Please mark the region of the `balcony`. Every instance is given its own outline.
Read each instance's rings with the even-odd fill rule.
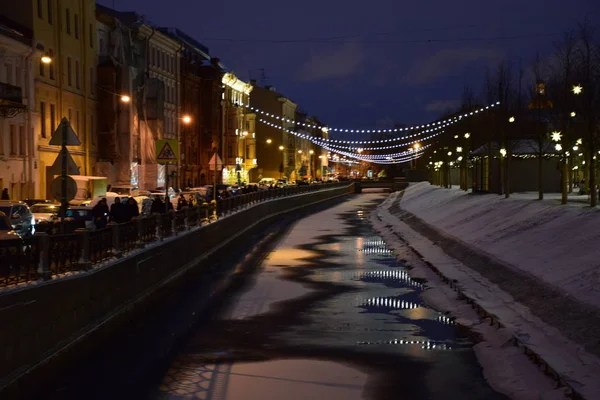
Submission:
[[[28,108],[22,103],[22,89],[19,87],[4,83],[0,83],[0,118],[11,118],[24,111]]]

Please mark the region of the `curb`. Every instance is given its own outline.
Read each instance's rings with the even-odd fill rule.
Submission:
[[[498,316],[490,312],[478,303],[476,299],[466,294],[459,286],[457,281],[449,278],[442,273],[435,265],[425,259],[422,253],[415,248],[400,234],[394,230],[392,225],[384,221],[381,215],[377,213],[376,217],[395,236],[414,253],[446,284],[458,294],[458,299],[466,301],[475,310],[482,321],[489,319],[489,325],[498,329],[507,327]],[[551,366],[550,363],[516,335],[513,334],[511,343],[516,347],[522,349],[524,353],[540,370],[553,379],[556,384],[556,389],[563,387],[568,390],[567,396],[574,400],[592,400],[587,398],[570,384],[568,379],[564,377]],[[389,213],[391,217],[399,219],[388,211],[390,207],[402,198],[404,191],[401,191],[390,203],[381,205],[384,210]]]

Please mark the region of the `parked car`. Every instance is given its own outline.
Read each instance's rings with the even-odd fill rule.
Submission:
[[[14,230],[10,220],[4,212],[0,211],[0,240],[4,241],[7,240],[16,240],[21,239],[21,236]]]
[[[94,219],[92,209],[92,207],[80,206],[74,206],[68,208],[66,212],[66,218],[73,219],[71,220],[76,221],[79,228],[83,228],[93,230],[95,229]]]
[[[30,207],[30,211],[31,211],[34,217],[35,223],[38,224],[43,221],[50,221],[54,219],[58,213],[60,208],[60,203],[36,203]]]
[[[21,236],[28,236],[34,233],[34,227],[35,223],[34,218],[27,204],[15,201],[0,201],[0,211],[4,213],[9,218],[11,225],[15,231],[17,233]]]
[[[111,186],[111,192],[115,193],[121,196],[134,197],[139,195],[139,188],[136,186],[118,185],[115,185]]]

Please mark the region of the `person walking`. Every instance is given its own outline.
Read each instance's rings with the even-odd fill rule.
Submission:
[[[106,227],[108,219],[109,211],[107,204],[107,199],[103,198],[93,207],[92,212],[94,218],[94,222],[97,229],[101,229]]]

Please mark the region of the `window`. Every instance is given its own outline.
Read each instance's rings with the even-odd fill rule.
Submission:
[[[10,155],[16,155],[17,153],[18,144],[17,127],[16,125],[11,124],[10,126],[9,147],[10,151]]]
[[[26,144],[25,131],[25,127],[23,126],[19,126],[19,155],[24,156],[26,155]]]
[[[94,34],[93,25],[91,24],[89,24],[89,44],[90,48],[93,48],[94,37],[93,32]]]
[[[75,13],[74,16],[74,35],[76,39],[79,39],[79,21],[78,14]]]
[[[11,85],[13,85],[14,84],[13,79],[13,73],[12,75],[13,68],[12,64],[7,64],[9,63],[5,64],[5,74],[6,80],[5,82]]]
[[[90,129],[89,131],[91,136],[92,144],[96,144],[95,128],[94,121],[94,117],[92,114],[90,117]]]
[[[151,64],[153,67],[156,63],[156,51],[155,47],[152,47],[151,50]]]
[[[54,104],[51,104],[50,107],[50,128],[52,132],[55,130],[56,126],[56,112],[55,108],[56,108]]]
[[[68,117],[67,115],[69,122],[70,123],[72,124],[72,111],[69,107],[68,112]]]
[[[251,156],[251,152],[250,145],[246,145],[246,151],[245,158],[252,158]]]
[[[51,80],[53,80],[55,79],[54,68],[54,64],[52,61],[49,65],[49,76]]]
[[[46,124],[46,111],[45,102],[40,102],[40,129],[42,139],[47,137]]]
[[[80,89],[80,74],[79,61],[75,61],[75,74],[76,88],[79,89]]]
[[[228,144],[227,147],[227,158],[233,158],[233,148],[232,144]]]
[[[90,67],[90,93],[93,94],[95,93],[95,80],[94,67]]]
[[[72,86],[72,70],[71,57],[67,57],[67,75],[68,85],[71,86]]]
[[[42,19],[43,19],[43,15],[42,0],[37,0],[37,13],[39,18]]]
[[[79,110],[76,111],[75,128],[75,132],[77,136],[80,136],[79,128],[80,118],[80,114]]]
[[[67,8],[66,11],[66,23],[65,21],[66,29],[66,33],[70,35],[71,33],[71,28],[70,13],[70,9]]]
[[[48,22],[51,24],[53,24],[53,0],[47,0],[48,14]]]
[[[99,50],[98,48],[99,54],[104,54],[103,51],[103,46],[104,42],[103,44],[103,38],[101,37],[99,37]]]
[[[40,71],[39,69],[40,76],[45,76],[45,68],[44,64],[40,59]]]

